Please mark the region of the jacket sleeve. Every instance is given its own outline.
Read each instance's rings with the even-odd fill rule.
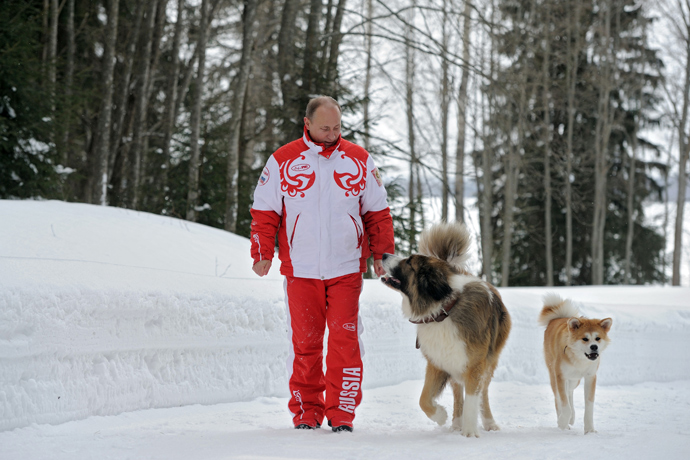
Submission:
[[[280,186],[279,167],[275,159],[271,156],[262,172],[254,192],[254,200],[251,210],[252,219],[250,241],[251,239],[251,255],[255,263],[264,260],[272,260],[274,255],[275,239],[280,225],[282,213],[282,196],[280,192]]]
[[[366,232],[369,237],[369,248],[375,260],[381,259],[384,253],[394,253],[394,233],[392,219],[387,201],[387,196],[383,182],[379,172],[374,163],[373,159],[369,156],[367,162],[367,181],[365,189],[362,199],[362,216]]]

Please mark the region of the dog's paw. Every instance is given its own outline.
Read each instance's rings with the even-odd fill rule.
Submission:
[[[589,426],[591,427],[585,427],[584,435],[591,433],[597,433],[593,426]]]
[[[480,437],[479,430],[476,426],[474,427],[468,427],[464,428],[461,430],[461,434],[466,437],[473,437],[477,438]]]
[[[443,407],[439,406],[437,406],[434,414],[430,419],[435,422],[439,425],[442,426],[445,424],[448,417],[447,412]]]
[[[462,431],[462,417],[458,417],[453,419],[451,427],[451,430],[456,431]]]
[[[484,420],[483,422],[483,426],[486,431],[498,431],[501,429],[500,428],[493,419],[489,420]]]
[[[571,411],[566,409],[563,409],[558,416],[558,427],[563,430],[570,429]]]

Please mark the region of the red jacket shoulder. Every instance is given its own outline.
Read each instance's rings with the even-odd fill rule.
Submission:
[[[273,153],[273,157],[280,163],[281,163],[287,159],[292,158],[308,149],[302,138],[300,138],[284,145],[279,148]]]
[[[339,149],[340,150],[354,156],[358,157],[362,161],[366,162],[370,154],[362,147],[352,142],[342,139]]]

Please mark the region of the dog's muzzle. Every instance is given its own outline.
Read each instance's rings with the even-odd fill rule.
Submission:
[[[392,288],[397,290],[401,290],[402,285],[401,281],[389,275],[393,267],[395,267],[401,258],[396,256],[392,254],[384,253],[382,256],[382,264],[384,269],[386,270],[387,274],[382,277],[381,280],[384,284]]]
[[[599,353],[595,352],[593,352],[589,354],[587,353],[585,353],[585,355],[588,359],[593,361],[595,360],[599,357]]]

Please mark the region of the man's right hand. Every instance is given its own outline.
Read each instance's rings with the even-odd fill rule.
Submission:
[[[272,260],[263,260],[254,264],[252,268],[255,273],[261,277],[265,276],[269,271],[272,264]]]

